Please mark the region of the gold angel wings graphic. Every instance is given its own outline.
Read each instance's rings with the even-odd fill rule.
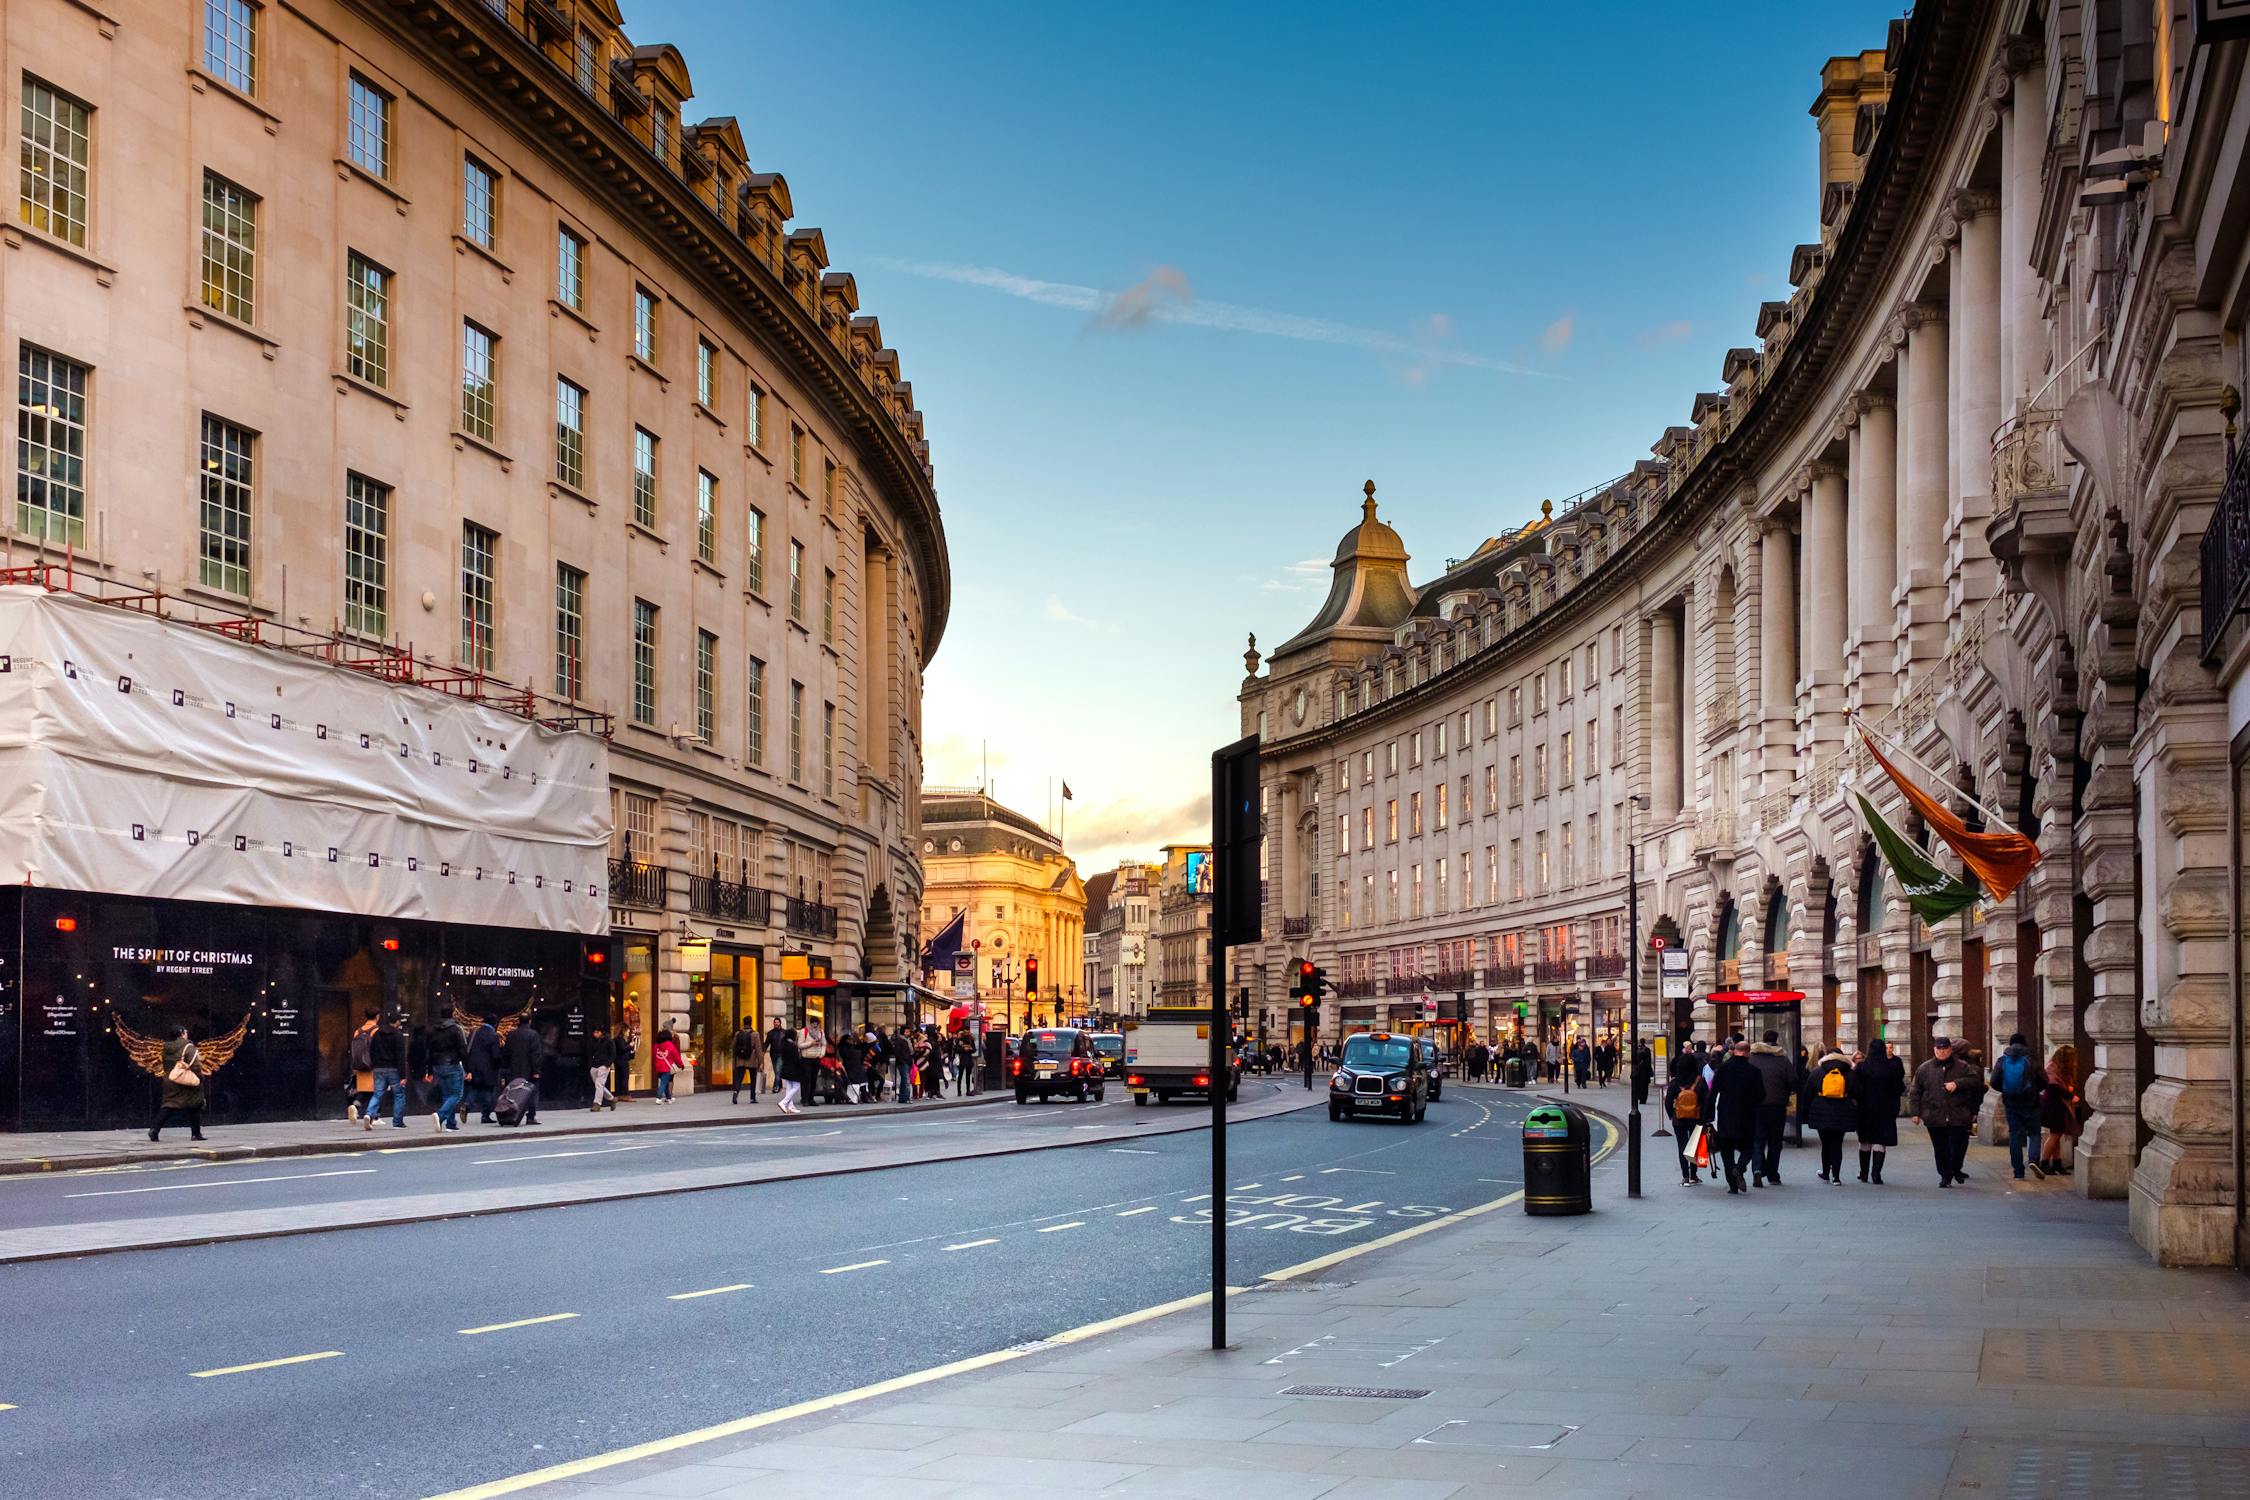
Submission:
[[[111,1026],[121,1045],[136,1066],[150,1075],[161,1079],[165,1073],[163,1060],[164,1040],[137,1032],[113,1015]],[[219,1071],[236,1055],[246,1038],[252,1015],[247,1011],[241,1021],[226,1034],[194,1042],[199,1058],[197,1070],[205,1078]]]
[[[492,1022],[501,1041],[505,1041],[512,1031],[529,1018],[534,1007],[528,1002],[519,1012],[496,1018]],[[484,1019],[472,1012],[457,1011],[457,1017],[467,1032],[473,1032]]]

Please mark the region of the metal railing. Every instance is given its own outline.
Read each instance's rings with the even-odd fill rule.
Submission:
[[[785,923],[788,931],[812,936],[835,937],[837,930],[837,912],[835,907],[791,897],[786,899]]]
[[[1508,988],[1524,986],[1526,972],[1524,964],[1518,963],[1511,965],[1490,965],[1485,969],[1485,985],[1489,988]]]
[[[1539,960],[1534,966],[1534,976],[1537,983],[1544,984],[1573,982],[1578,978],[1576,960]]]
[[[2063,484],[2059,410],[2052,408],[2029,408],[2008,419],[1993,434],[1991,449],[1993,506],[1996,515],[2008,515],[2026,496],[2060,489]]]
[[[1734,842],[1734,815],[1727,811],[1707,811],[1697,815],[1693,827],[1692,847],[1696,852],[1732,847]]]
[[[614,904],[660,910],[666,905],[667,873],[665,867],[631,860],[614,858],[608,861],[608,873],[611,897]]]
[[[1281,924],[1283,937],[1308,936],[1312,929],[1312,919],[1308,916],[1289,917],[1284,916]]]
[[[697,914],[724,921],[733,921],[748,924],[763,924],[770,919],[771,904],[769,892],[744,880],[730,881],[715,873],[690,877],[689,887],[690,909]]]
[[[2200,575],[2202,656],[2208,661],[2221,647],[2229,624],[2250,597],[2250,444],[2235,445],[2229,420],[2230,458],[2218,500],[2202,538]]]
[[[1588,959],[1588,978],[1615,978],[1624,976],[1627,969],[1627,959],[1622,955],[1596,955]]]
[[[1475,974],[1473,970],[1462,969],[1441,971],[1422,977],[1420,982],[1424,988],[1434,991],[1463,991],[1475,984]]]

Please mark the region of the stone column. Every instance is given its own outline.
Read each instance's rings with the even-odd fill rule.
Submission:
[[[1682,756],[1682,726],[1680,714],[1683,663],[1678,618],[1668,609],[1661,609],[1650,618],[1649,710],[1649,768],[1651,805],[1654,818],[1660,824],[1677,816],[1681,808]]]
[[[1955,490],[1950,494],[1946,550],[1949,611],[1989,598],[1998,588],[1997,572],[1984,536],[1992,504],[1991,439],[2002,418],[2000,368],[2002,359],[2000,232],[1997,195],[1987,192],[1956,193],[1951,207],[1960,225],[1960,246],[1954,270],[1952,305],[1955,381],[1952,393],[1955,437],[1960,449]]]
[[[2121,750],[2130,736],[2133,713],[2128,690],[2104,681],[2087,715],[2088,775],[2081,814],[2073,824],[2080,884],[2093,909],[2085,955],[2093,991],[2083,1019],[2093,1055],[2079,1064],[2087,1074],[2084,1094],[2094,1112],[2079,1140],[2072,1186],[2088,1198],[2115,1199],[2126,1197],[2134,1164],[2139,1086],[2135,1053],[2135,1026],[2138,1004],[2132,768]]]
[[[1305,915],[1305,906],[1300,888],[1302,852],[1298,846],[1298,826],[1302,804],[1302,780],[1295,775],[1285,774],[1280,778],[1279,813],[1279,829],[1268,831],[1270,837],[1278,831],[1279,863],[1275,872],[1280,888],[1279,908],[1284,918]]]
[[[2016,412],[2046,381],[2046,326],[2040,312],[2041,282],[2029,263],[2037,231],[2047,127],[2045,72],[2034,44],[2012,41],[2004,46],[2002,63],[2007,104],[2001,123],[2001,285],[2003,337],[2001,403],[2004,416]]]
[[[1798,609],[1795,590],[1793,533],[1784,521],[1768,521],[1761,536],[1762,556],[1758,602],[1761,630],[1761,710],[1765,720],[1793,719],[1798,673],[1797,651]]]
[[[1903,482],[1899,490],[1897,548],[1898,585],[1910,591],[1941,582],[1943,536],[1947,509],[1947,442],[1948,426],[1947,365],[1948,326],[1943,310],[1916,303],[1901,314],[1907,337],[1901,368],[1901,414],[1899,449]]]
[[[1800,667],[1800,675],[1810,678],[1819,673],[1839,672],[1844,668],[1849,600],[1850,555],[1847,534],[1846,474],[1837,464],[1817,461],[1811,468],[1811,489],[1803,512],[1801,546],[1805,592],[1805,660]]]
[[[1891,702],[1889,682],[1895,626],[1896,547],[1899,532],[1897,472],[1898,441],[1895,402],[1889,392],[1867,391],[1855,398],[1859,420],[1853,429],[1852,450],[1857,482],[1849,497],[1849,521],[1852,533],[1850,571],[1850,636],[1852,655],[1848,662],[1862,710]]]

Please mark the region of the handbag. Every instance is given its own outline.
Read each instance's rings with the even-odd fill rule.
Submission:
[[[173,1084],[189,1088],[200,1087],[202,1080],[200,1076],[188,1062],[187,1055],[184,1051],[182,1056],[172,1067],[166,1075],[166,1080]]]

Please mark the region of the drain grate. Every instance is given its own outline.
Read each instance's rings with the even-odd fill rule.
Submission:
[[[2151,1389],[2232,1390],[2250,1386],[2250,1336],[2231,1332],[2199,1331],[2191,1337],[2173,1333],[2102,1330],[1991,1330],[1986,1333],[1980,1357],[1979,1380],[2001,1383]]]
[[[1326,1385],[1294,1385],[1278,1392],[1283,1396],[1330,1397],[1373,1399],[1419,1399],[1430,1394],[1429,1390],[1421,1389]]]

